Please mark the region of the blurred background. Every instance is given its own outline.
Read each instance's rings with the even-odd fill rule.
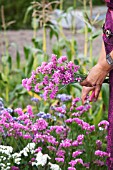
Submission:
[[[0,3],[0,8],[3,4],[4,8],[4,9],[6,20],[6,22],[13,21],[15,21],[15,24],[12,25],[8,28],[10,29],[14,29],[12,30],[17,29],[15,30],[20,29],[30,29],[31,27],[31,18],[29,14],[29,16],[26,22],[26,23],[23,24],[23,20],[27,9],[30,5],[32,1],[33,0],[15,0],[17,1],[13,0],[1,0]],[[63,9],[65,9],[65,10],[69,7],[74,5],[73,2],[73,0],[64,0],[63,3]],[[92,2],[94,6],[100,6],[105,4],[103,0],[97,1],[99,0],[93,0]],[[79,8],[83,8],[83,4],[78,0],[76,2],[76,8],[81,9]],[[0,19],[0,21],[0,29],[2,24],[1,21]],[[41,2],[41,0],[38,0],[38,2]],[[49,2],[52,2],[52,0],[49,0]],[[59,5],[58,8],[60,8]]]

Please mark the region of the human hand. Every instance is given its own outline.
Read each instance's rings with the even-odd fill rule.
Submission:
[[[100,86],[100,88],[104,80],[108,73],[109,73],[110,69],[106,69],[103,67],[98,63],[99,64],[97,64],[93,67],[85,80],[80,83],[82,86],[90,87],[97,86],[97,87]]]
[[[90,95],[89,98],[90,103],[92,101],[96,101],[99,95],[101,88],[101,86],[99,85],[91,87],[89,87],[83,86],[82,91],[81,100],[82,98],[82,103],[85,104],[87,99],[88,94],[89,96],[90,91],[92,91],[91,97]]]

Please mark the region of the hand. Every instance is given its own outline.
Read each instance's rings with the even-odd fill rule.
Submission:
[[[89,74],[86,79],[82,82],[80,84],[83,86],[90,87],[97,86],[101,86],[105,78],[109,72],[110,70],[110,66],[109,69],[106,69],[106,67],[102,67],[99,63],[95,65],[91,70]]]
[[[93,98],[88,97],[90,98],[90,101],[96,101],[99,95],[101,88],[101,86],[100,85],[96,85],[98,86],[90,87],[83,86],[82,90],[82,94],[81,98],[82,100],[82,104],[85,104],[87,96],[88,94],[89,96],[90,91],[94,92],[94,94]]]

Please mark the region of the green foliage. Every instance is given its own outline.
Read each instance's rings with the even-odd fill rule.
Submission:
[[[31,28],[31,11],[27,18],[26,23],[23,23],[25,14],[27,9],[31,4],[32,1],[33,3],[33,0],[1,0],[0,3],[0,8],[3,5],[4,6],[6,22],[12,21],[16,21],[16,23],[10,26],[10,29],[27,29]],[[63,5],[64,7],[64,9],[66,9],[71,6],[73,6],[73,0],[67,0],[69,1],[64,1]],[[105,3],[103,1],[93,0],[93,4],[96,5],[101,5]],[[77,9],[79,6],[80,8],[82,4],[77,0]],[[39,2],[42,0],[36,0]],[[49,0],[50,3],[53,0]],[[0,21],[0,26],[1,24],[1,19]]]

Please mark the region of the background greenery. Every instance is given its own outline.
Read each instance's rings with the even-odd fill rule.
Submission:
[[[0,9],[3,4],[4,7],[6,22],[13,21],[17,22],[16,23],[10,26],[9,29],[30,29],[31,27],[31,15],[28,16],[28,19],[26,23],[24,25],[23,22],[24,16],[27,9],[30,5],[30,3],[34,0],[0,0]],[[64,9],[65,9],[70,6],[72,6],[73,2],[73,0],[65,0],[63,6],[64,4]],[[99,0],[101,1],[95,0],[93,0],[93,5],[100,5],[104,4],[104,0]],[[78,0],[77,3],[77,7],[80,8],[81,4]],[[1,20],[0,21],[0,30],[1,28]],[[41,0],[37,0],[38,2]],[[51,1],[53,0],[48,0]],[[1,15],[1,12],[0,14]],[[0,17],[1,19],[1,16]]]

